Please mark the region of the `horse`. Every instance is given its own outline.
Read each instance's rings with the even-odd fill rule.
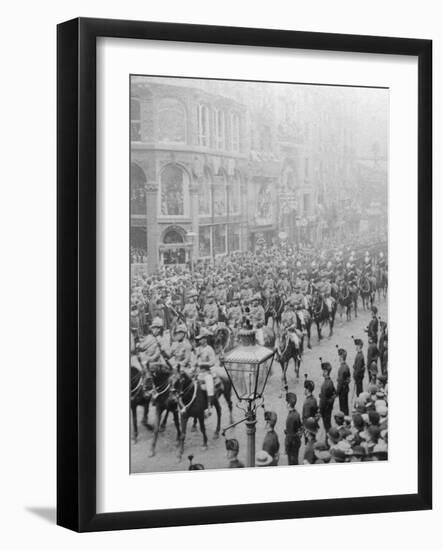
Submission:
[[[181,432],[177,407],[177,402],[171,390],[171,384],[172,370],[168,365],[157,364],[154,366],[149,366],[148,371],[152,379],[152,401],[155,406],[156,416],[153,438],[151,444],[150,457],[154,456],[159,432],[164,428],[168,412],[172,412],[177,432],[177,440],[179,441]],[[161,425],[161,416],[164,411],[166,411],[164,421]]]
[[[386,298],[388,283],[388,281],[387,270],[383,269],[379,267],[376,274],[376,288],[378,296],[378,300],[380,303],[381,293],[384,299],[385,298]]]
[[[277,359],[280,364],[282,371],[282,385],[280,397],[281,397],[283,391],[288,392],[287,371],[291,357],[294,361],[294,367],[297,380],[299,379],[299,375],[302,351],[302,341],[300,333],[295,332],[291,332],[286,329],[284,329],[281,334],[277,348]]]
[[[363,310],[369,309],[369,304],[371,296],[371,284],[369,278],[365,275],[361,275],[360,279],[359,280],[359,288],[363,306]]]
[[[310,301],[304,296],[304,307],[296,310],[297,322],[297,329],[301,331],[303,335],[302,340],[302,347],[303,345],[305,334],[307,337],[307,345],[308,349],[312,349],[311,342],[311,334],[312,316],[309,310],[311,307]]]
[[[137,410],[138,405],[143,406],[144,410],[143,414],[142,423],[148,429],[152,429],[152,426],[148,424],[147,420],[148,416],[149,406],[151,398],[150,394],[145,390],[149,389],[146,383],[144,374],[142,370],[131,364],[130,369],[131,382],[130,391],[130,406],[132,415],[133,429],[133,438],[135,443],[137,442],[139,433],[138,431]]]
[[[346,312],[346,320],[349,321],[351,320],[351,309],[353,302],[353,298],[351,293],[349,287],[346,282],[342,281],[338,287],[338,304],[340,307],[340,321],[342,321],[343,312]]]
[[[317,291],[316,291],[313,298],[312,309],[314,322],[315,322],[317,326],[318,338],[319,344],[322,338],[321,328],[325,323],[329,323],[329,338],[331,338],[333,334],[333,328],[334,324],[337,305],[336,301],[330,297],[330,302],[329,307],[322,295]]]
[[[219,437],[221,426],[221,416],[222,414],[220,402],[220,397],[223,396],[227,404],[229,412],[230,423],[233,423],[233,416],[232,411],[233,407],[231,395],[232,395],[232,385],[230,380],[223,368],[224,367],[213,367],[216,377],[214,385],[214,398],[213,403],[217,416],[217,423],[213,438],[216,439]],[[192,431],[195,431],[197,426],[197,417],[194,417],[194,423],[193,421]]]
[[[207,451],[208,445],[208,440],[205,425],[205,413],[207,401],[206,393],[202,388],[198,380],[192,377],[183,370],[181,370],[173,384],[173,392],[177,395],[178,413],[180,420],[180,428],[181,428],[177,453],[178,458],[181,460],[184,450],[184,444],[186,436],[187,423],[189,418],[193,418],[198,420],[203,438],[203,449]]]

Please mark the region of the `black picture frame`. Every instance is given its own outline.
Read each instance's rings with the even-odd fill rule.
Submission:
[[[432,502],[432,180],[432,44],[430,40],[336,34],[150,22],[80,18],[58,24],[57,35],[57,139],[57,179],[58,183],[57,216],[58,243],[57,338],[58,345],[57,362],[57,524],[78,531],[93,531],[327,516],[431,509]],[[96,509],[96,292],[96,214],[96,41],[97,37],[106,37],[287,48],[416,56],[418,60],[418,402],[418,493],[386,496],[252,504],[97,514]]]

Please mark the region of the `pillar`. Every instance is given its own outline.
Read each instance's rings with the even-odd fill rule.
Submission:
[[[154,273],[158,269],[159,251],[158,253],[159,237],[159,230],[157,217],[158,186],[156,182],[148,182],[145,187],[146,201],[146,215],[147,249],[147,273],[150,274]]]

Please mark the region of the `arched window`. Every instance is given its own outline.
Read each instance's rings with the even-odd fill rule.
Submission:
[[[209,130],[210,126],[209,115],[209,108],[203,104],[198,104],[198,145],[205,147],[209,147],[209,134],[210,134]]]
[[[236,214],[240,213],[241,190],[240,187],[240,178],[237,172],[230,178],[229,189],[229,214]]]
[[[233,152],[240,152],[240,121],[238,113],[231,113],[231,148]]]
[[[158,104],[158,119],[157,123],[158,133],[158,140],[164,142],[177,142],[182,143],[186,141],[186,115],[184,105],[179,101],[172,98],[163,98]]]
[[[131,197],[131,215],[146,215],[146,204],[145,191],[146,177],[141,167],[134,163],[131,163],[131,179],[130,183]]]
[[[161,178],[160,209],[161,215],[168,216],[181,216],[185,215],[187,203],[187,179],[183,169],[176,165],[170,164],[165,167],[161,174]]]
[[[213,200],[214,216],[225,216],[227,213],[227,192],[226,177],[225,173],[220,174],[215,177],[215,183],[213,189]]]
[[[140,102],[138,98],[132,97],[131,100],[131,141],[141,141],[141,113]]]
[[[169,228],[165,233],[163,239],[164,244],[184,243],[184,238],[182,233],[178,230],[174,228]]]
[[[225,114],[223,110],[216,108],[213,112],[214,123],[215,139],[216,149],[221,150],[226,150],[226,123]]]

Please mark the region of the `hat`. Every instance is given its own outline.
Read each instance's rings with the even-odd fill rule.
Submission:
[[[359,445],[357,445],[352,448],[352,455],[358,457],[362,457],[366,455],[366,452],[363,446]]]
[[[328,432],[328,437],[335,443],[337,443],[340,439],[340,435],[339,430],[335,427],[331,427]]]
[[[212,336],[212,335],[205,327],[201,328],[200,333],[194,338],[197,340],[199,340],[203,338],[207,338]]]
[[[314,417],[310,417],[304,420],[304,426],[305,428],[309,433],[316,434],[319,428],[316,420]]]
[[[314,391],[315,385],[313,381],[311,380],[305,380],[304,384],[304,388],[311,392],[311,393]]]
[[[379,415],[381,417],[386,417],[388,413],[388,407],[385,405],[380,405],[376,407],[376,411]]]
[[[328,372],[329,373],[331,372],[332,368],[331,364],[328,362],[322,362],[321,365],[321,369]]]
[[[225,446],[227,451],[231,451],[238,452],[239,450],[239,443],[237,439],[233,438],[231,439],[226,439]]]
[[[341,411],[336,411],[338,412],[334,413],[334,418],[336,419],[340,419],[344,421],[345,417],[344,413]]]
[[[187,329],[186,325],[182,324],[178,324],[175,329],[175,333],[187,333]]]
[[[325,462],[329,462],[331,455],[329,449],[325,443],[321,442],[317,442],[314,446],[314,454],[317,459]]]
[[[380,418],[380,414],[377,412],[372,410],[368,412],[368,415],[369,423],[376,426],[379,424]]]
[[[357,346],[363,346],[363,342],[362,340],[357,338],[358,339],[354,339],[354,344]]]
[[[153,319],[151,326],[151,328],[163,328],[163,320],[159,317],[157,317]]]
[[[258,293],[257,293],[252,296],[251,301],[261,301],[262,298],[260,294]]]
[[[367,431],[368,435],[371,440],[378,440],[380,436],[380,428],[376,426],[372,425],[370,425],[369,427],[368,425]]]
[[[372,306],[371,309],[372,313],[377,314],[378,312],[378,310],[376,306]]]
[[[257,452],[255,459],[255,465],[259,467],[268,466],[272,463],[273,459],[270,454],[263,450]]]
[[[269,423],[274,427],[277,421],[277,414],[273,411],[265,411],[264,416],[265,421]]]
[[[292,407],[294,407],[297,401],[297,398],[296,394],[290,392],[286,394],[286,402]]]
[[[345,360],[347,356],[347,352],[346,350],[342,348],[338,348],[337,354],[338,352],[339,357],[343,357]]]

